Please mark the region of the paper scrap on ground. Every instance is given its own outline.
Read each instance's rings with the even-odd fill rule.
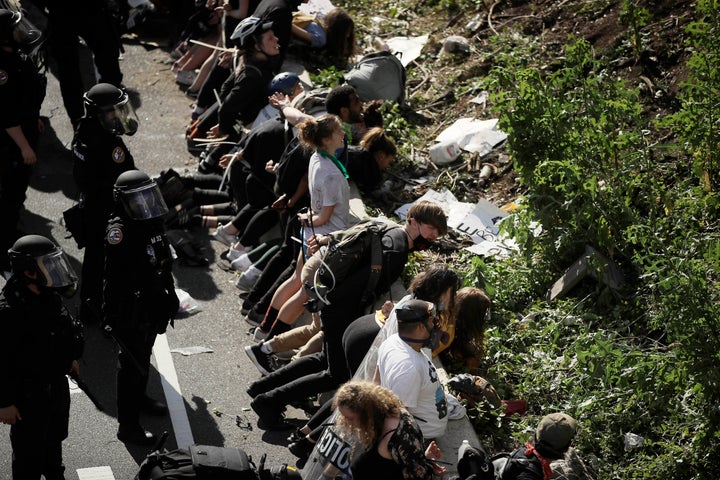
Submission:
[[[303,3],[298,6],[298,11],[305,13],[309,15],[315,15],[320,14],[321,16],[327,14],[331,9],[335,8],[329,0],[310,0],[306,3]]]
[[[213,353],[213,350],[211,348],[200,346],[192,346],[190,347],[184,347],[172,349],[169,351],[172,353],[179,353],[184,356],[188,356],[203,353]]]
[[[470,152],[477,152],[482,156],[486,155],[498,144],[507,138],[507,134],[497,129],[498,119],[480,120],[472,118],[461,118],[443,131],[436,139],[439,142],[452,142],[456,143],[464,150]]]
[[[448,218],[448,228],[468,235],[475,244],[465,249],[481,256],[503,257],[507,256],[513,251],[518,249],[515,240],[499,234],[499,223],[508,216],[506,212],[485,199],[481,199],[478,203],[474,204],[459,201],[448,189],[440,192],[430,189],[421,197],[412,203],[401,206],[394,212],[402,219],[406,219],[408,209],[415,203],[422,200],[427,200],[440,205]]]
[[[103,466],[99,467],[95,467],[76,469],[79,480],[115,480],[114,475],[110,466]]]
[[[175,291],[179,301],[179,306],[178,313],[190,313],[195,310],[199,308],[199,303],[195,299],[190,296],[190,294],[181,289],[176,288]]]
[[[392,53],[396,54],[402,64],[406,67],[414,60],[420,56],[422,49],[427,42],[429,37],[428,34],[416,37],[394,37],[387,40],[386,42]]]

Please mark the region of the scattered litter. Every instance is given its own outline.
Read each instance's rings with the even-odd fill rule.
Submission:
[[[315,15],[319,14],[324,15],[331,11],[334,7],[329,0],[310,0],[306,3],[301,3],[298,7],[298,11],[305,13],[309,15]]]
[[[188,356],[203,353],[213,353],[214,351],[208,347],[198,346],[193,346],[191,347],[184,347],[172,349],[169,351],[172,353],[178,353],[184,356]]]
[[[428,34],[416,37],[394,37],[387,40],[386,44],[389,48],[391,52],[398,56],[402,64],[406,67],[414,60],[419,57],[424,46],[427,42],[429,38]]]
[[[626,452],[632,449],[642,447],[644,443],[644,437],[638,435],[633,433],[628,432],[624,436],[624,448]]]
[[[470,100],[469,101],[476,104],[481,105],[482,105],[484,109],[486,106],[487,101],[489,97],[489,93],[486,91],[481,91],[478,95]]]
[[[461,118],[440,133],[440,135],[435,139],[439,142],[455,142],[464,150],[470,152],[476,152],[481,156],[488,154],[493,148],[507,138],[507,134],[497,129],[498,119],[480,120],[469,118]]]
[[[98,467],[81,468],[76,470],[79,480],[115,480],[115,477],[110,466],[102,466]]]
[[[465,54],[470,52],[470,45],[469,41],[465,38],[461,36],[456,35],[452,35],[442,40],[442,45],[441,54]]]
[[[462,151],[459,144],[453,141],[436,143],[435,145],[431,146],[428,152],[431,160],[436,165],[445,165],[455,161]]]
[[[183,290],[176,287],[175,292],[179,301],[179,306],[178,313],[189,313],[198,309],[199,309],[200,305],[197,301],[190,296],[190,294]]]

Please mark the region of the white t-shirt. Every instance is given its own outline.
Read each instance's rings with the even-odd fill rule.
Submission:
[[[445,395],[436,370],[431,360],[424,352],[415,350],[396,333],[388,337],[381,345],[378,352],[378,366],[381,384],[395,393],[400,399],[411,414],[415,417],[424,437],[428,439],[434,439],[444,435],[447,425],[447,405]]]
[[[311,157],[308,169],[308,185],[312,210],[319,214],[324,206],[334,206],[333,212],[328,222],[314,228],[314,233],[323,234],[345,229],[350,226],[350,210],[349,206],[350,192],[349,185],[343,174],[331,160],[322,156],[316,152]],[[313,233],[310,228],[305,228],[307,238]]]

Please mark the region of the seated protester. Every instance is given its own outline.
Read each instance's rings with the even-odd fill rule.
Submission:
[[[568,465],[562,462],[566,455],[574,438],[577,434],[578,426],[576,420],[564,413],[551,413],[542,418],[537,427],[532,439],[525,444],[526,449],[521,448],[512,453],[504,466],[505,470],[512,473],[512,478],[520,480],[539,480],[555,478],[592,478],[586,475],[579,476],[556,476],[555,468],[569,470]],[[513,459],[519,459],[519,462],[514,462]],[[582,471],[586,471],[583,464]]]
[[[412,299],[420,299],[443,307],[440,315],[442,324],[454,323],[453,317],[455,296],[461,280],[455,272],[440,264],[433,264],[413,279],[408,289],[409,293],[393,306],[392,302],[385,302],[382,309],[354,320],[347,328],[342,339],[343,348],[348,368],[355,379],[373,379],[376,367],[376,360],[363,362],[370,348],[388,318],[392,324],[396,319],[396,311]],[[330,414],[330,403],[325,403],[310,419],[307,423],[294,434],[293,441],[288,447],[292,453],[301,458],[300,462],[304,463],[318,438]],[[362,364],[369,366],[361,370]]]
[[[229,247],[237,253],[228,257],[231,262],[247,247],[256,246],[260,237],[280,221],[276,210],[269,208],[277,199],[274,189],[276,178],[274,172],[267,169],[268,163],[280,158],[287,143],[292,139],[292,132],[286,129],[285,121],[278,117],[265,122],[251,131],[246,138],[240,151],[232,155],[224,156],[220,166],[226,166],[234,176],[240,170],[247,171],[243,186],[238,187],[244,194],[243,206],[238,213],[229,224],[219,226],[212,237]],[[254,220],[254,229],[248,232],[246,227],[258,212],[261,216]],[[248,235],[239,243],[235,243],[239,233]]]
[[[480,365],[480,360],[484,355],[484,338],[486,323],[491,306],[491,300],[483,290],[476,287],[463,287],[457,292],[456,301],[457,311],[454,317],[455,321],[442,324],[443,331],[448,333],[447,342],[441,340],[439,349],[432,354],[440,356],[446,364],[450,361],[460,362],[470,369],[478,369]]]
[[[370,268],[370,251],[366,252],[359,264],[329,291],[326,296],[328,302],[321,311],[321,323],[324,336],[323,347],[320,353],[301,358],[253,383],[247,391],[254,399],[251,406],[259,416],[260,424],[267,429],[287,429],[288,425],[283,418],[284,407],[294,401],[301,402],[312,396],[335,388],[350,378],[342,347],[342,336],[349,323],[363,313],[377,295],[385,293],[403,271],[410,250],[427,248],[432,241],[447,231],[446,217],[441,208],[431,202],[421,201],[411,207],[404,226],[398,226],[385,231],[380,240],[382,251],[382,269]],[[312,237],[309,244],[310,252],[316,253],[321,245],[327,245],[330,239],[329,235],[317,235]],[[372,290],[367,291],[368,285],[372,285]],[[372,273],[380,273],[379,278]]]
[[[283,72],[276,75],[271,81],[268,86],[268,95],[272,95],[278,92],[288,96],[291,101],[305,91],[298,75],[293,72]],[[278,116],[280,112],[274,105],[268,103],[257,115],[250,128],[253,129],[266,121],[274,118]]]
[[[335,7],[325,15],[314,16],[299,12],[293,13],[292,30],[292,38],[303,46],[309,46],[314,49],[323,49],[324,57],[329,61],[330,65],[334,65],[341,69],[346,67],[349,60],[354,54],[356,49],[355,40],[355,25],[353,19],[343,8]]]
[[[253,12],[253,16],[264,18],[265,20],[273,23],[280,49],[280,54],[271,60],[275,68],[275,72],[279,71],[285,57],[291,37],[293,12],[297,11],[300,4],[307,3],[308,0],[261,0],[257,7]]]
[[[428,355],[423,351],[422,347],[435,348],[433,344],[441,330],[434,305],[429,302],[412,299],[395,309],[398,332],[388,337],[379,347],[377,364],[380,383],[398,395],[410,413],[417,418],[422,420],[420,427],[425,437],[433,439],[444,435],[447,427],[448,413],[447,401],[435,367]]]
[[[245,127],[253,122],[262,108],[267,104],[267,86],[274,76],[270,59],[279,54],[278,40],[272,31],[273,24],[257,17],[248,17],[239,24],[233,33],[231,39],[242,53],[242,60],[233,73],[225,82],[220,93],[223,102],[218,111],[218,124],[212,127],[208,133],[212,139],[226,137],[229,142],[236,142],[243,138]],[[209,153],[200,164],[199,169],[203,174],[218,169],[217,165],[221,156],[230,151],[232,145],[221,144]]]
[[[385,133],[382,128],[376,127],[369,130],[362,139],[359,147],[348,147],[348,158],[347,169],[351,180],[355,182],[359,189],[365,193],[370,192],[379,187],[382,179],[382,174],[394,160],[397,154],[397,148],[393,142]]]
[[[390,390],[368,381],[352,381],[341,386],[336,393],[332,402],[339,413],[335,427],[347,437],[356,438],[360,443],[350,465],[353,480],[379,480],[383,479],[430,480],[436,475],[442,475],[446,469],[438,465],[434,460],[441,458],[441,451],[435,442],[431,442],[426,450],[424,440],[417,421],[408,412],[399,398]]]

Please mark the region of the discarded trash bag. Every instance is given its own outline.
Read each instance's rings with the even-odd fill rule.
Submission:
[[[364,56],[348,73],[344,74],[345,81],[354,88],[357,94],[362,101],[379,100],[393,101],[400,104],[404,103],[406,79],[406,69],[395,55],[386,51],[378,51]]]

